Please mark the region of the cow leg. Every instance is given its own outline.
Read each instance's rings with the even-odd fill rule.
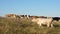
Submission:
[[[53,27],[53,24],[47,24],[47,27]]]
[[[45,23],[43,19],[41,22],[40,20],[40,26],[43,26],[41,25]]]
[[[40,22],[40,27],[42,25]]]
[[[37,22],[37,23],[40,27],[42,24],[43,23]]]
[[[50,24],[47,24],[47,27],[50,27]]]
[[[43,24],[39,23],[37,24],[40,26]]]
[[[51,27],[53,27],[53,24],[51,24]]]

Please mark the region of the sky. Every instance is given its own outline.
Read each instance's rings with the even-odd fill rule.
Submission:
[[[14,14],[23,15],[21,14],[26,15],[30,15],[43,16],[51,16],[56,17],[54,16],[59,17],[60,17],[60,0],[0,0],[0,16],[3,16],[7,14]]]

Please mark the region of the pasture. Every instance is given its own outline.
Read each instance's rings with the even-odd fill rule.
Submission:
[[[39,27],[38,24],[31,22],[31,20],[27,19],[23,18],[25,19],[13,19],[9,18],[11,19],[7,18],[0,17],[0,34],[60,34],[60,22],[58,22],[54,23],[54,27],[53,28],[49,27],[50,28],[44,27],[46,26]]]

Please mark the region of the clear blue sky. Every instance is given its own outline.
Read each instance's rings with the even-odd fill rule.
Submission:
[[[60,0],[0,0],[0,16],[7,14],[13,13],[14,14],[22,14],[33,15],[46,16],[56,16],[60,17]]]

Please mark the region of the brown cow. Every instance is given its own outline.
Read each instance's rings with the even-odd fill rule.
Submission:
[[[16,15],[14,14],[7,14],[6,17],[12,18],[16,18]]]

